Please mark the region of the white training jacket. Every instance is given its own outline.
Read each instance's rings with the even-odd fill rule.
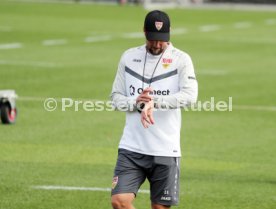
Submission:
[[[181,116],[181,107],[188,106],[196,102],[198,93],[198,86],[194,71],[192,60],[188,54],[174,47],[170,42],[163,55],[153,55],[147,52],[145,45],[127,50],[122,56],[118,66],[118,70],[113,85],[111,96],[112,101],[115,107],[120,110],[126,111],[126,121],[123,133],[119,145],[120,148],[143,154],[155,156],[164,156],[181,157],[180,142]],[[136,97],[149,85],[154,89],[152,96],[156,105],[159,106],[153,113],[155,124],[146,129],[143,126],[141,122],[141,116],[136,107]],[[169,107],[165,110],[161,108]],[[156,68],[153,76],[154,67]]]

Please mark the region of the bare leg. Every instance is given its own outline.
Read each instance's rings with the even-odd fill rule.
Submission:
[[[113,209],[135,209],[132,204],[133,201],[135,197],[136,196],[132,193],[122,193],[124,194],[120,194],[112,195],[111,202]]]
[[[170,207],[171,206],[166,206],[158,204],[156,204],[152,203],[151,207],[152,205],[152,209],[169,209]]]

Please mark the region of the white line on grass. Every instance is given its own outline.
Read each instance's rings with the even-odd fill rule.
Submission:
[[[132,33],[126,33],[122,34],[122,38],[134,39],[139,38],[143,38],[144,36],[143,32],[134,32]]]
[[[62,98],[52,97],[51,96],[47,97],[39,97],[23,96],[19,96],[17,100],[22,101],[40,102],[44,102],[45,100],[49,98],[53,98],[58,102],[62,102],[62,99],[72,99],[74,101],[83,101],[81,102],[89,101],[93,102],[102,101],[106,102],[107,101],[97,99],[81,98],[76,98],[66,97]]]
[[[42,67],[51,68],[60,67],[61,65],[59,64],[46,62],[32,61],[16,61],[4,60],[0,60],[0,65],[6,65],[21,66],[25,66],[38,67]]]
[[[113,37],[110,35],[104,35],[100,36],[96,36],[90,37],[86,37],[84,41],[87,43],[92,43],[99,42],[108,41],[112,40]]]
[[[252,24],[251,22],[238,22],[234,24],[234,28],[239,29],[249,28],[253,25]]]
[[[205,26],[200,26],[199,29],[201,32],[208,32],[215,31],[220,29],[220,26],[218,25],[203,25]]]
[[[26,97],[22,96],[21,96],[16,99],[20,101],[24,101],[39,102],[43,102],[48,98],[36,97],[24,96]]]
[[[143,33],[144,32],[133,32],[131,33],[125,33],[120,36],[123,38],[134,39],[143,38],[145,37]],[[173,30],[172,28],[171,34],[174,35],[181,35],[187,33],[188,30],[185,28],[174,28]]]
[[[263,111],[276,111],[276,106],[259,106],[243,105],[233,105],[233,110],[248,110]]]
[[[0,44],[0,49],[5,49],[3,50],[7,49],[11,49],[22,48],[23,45],[20,43],[3,43],[5,44]]]
[[[266,39],[268,38],[261,39],[260,37],[258,38],[251,38],[247,37],[241,38],[243,37],[237,38],[228,38],[218,37],[213,39],[216,41],[219,41],[225,43],[233,43],[238,44],[236,43],[249,44],[247,43],[254,44],[267,44],[271,45],[272,44],[276,44],[276,39],[274,38]]]
[[[180,35],[185,34],[189,31],[185,28],[175,28],[171,30],[171,34],[174,35]]]
[[[48,46],[63,45],[67,43],[68,41],[65,39],[58,39],[54,40],[46,40],[42,41],[42,45],[47,46]]]
[[[276,23],[276,19],[266,19],[265,22],[265,24],[270,25],[275,25]]]
[[[34,186],[30,187],[33,189],[44,190],[57,190],[74,191],[98,191],[109,192],[112,190],[109,188],[93,187],[80,187],[64,186],[58,186],[48,185],[50,186],[44,185],[40,185],[42,186]],[[139,192],[140,193],[146,193],[146,194],[150,193],[149,190],[144,190],[140,189]]]

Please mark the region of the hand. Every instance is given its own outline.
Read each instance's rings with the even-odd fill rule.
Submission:
[[[146,103],[152,100],[152,96],[151,96],[148,94],[154,90],[150,87],[147,87],[147,88],[143,90],[143,92],[138,96],[136,100],[136,104]]]
[[[143,124],[144,128],[148,128],[150,126],[148,125],[153,125],[154,123],[153,113],[154,107],[154,103],[152,99],[151,101],[147,102],[144,107],[141,113],[141,118],[142,126]]]

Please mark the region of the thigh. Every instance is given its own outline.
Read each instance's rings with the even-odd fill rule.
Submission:
[[[143,168],[139,166],[139,162],[136,162],[141,158],[141,154],[131,152],[126,150],[122,150],[120,149],[118,153],[118,157],[116,165],[114,172],[114,175],[112,185],[112,195],[126,193],[133,193],[136,195],[142,183],[145,181],[146,175]]]
[[[154,159],[154,163],[152,168],[148,175],[149,183],[150,181],[151,199],[152,203],[155,204],[165,205],[166,206],[177,205],[179,200],[179,158],[173,157],[155,157]]]

